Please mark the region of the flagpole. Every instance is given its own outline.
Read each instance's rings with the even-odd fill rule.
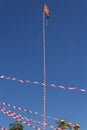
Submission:
[[[43,90],[44,88],[43,93],[43,109],[44,115],[43,124],[44,130],[46,129],[46,44],[45,33],[46,35],[45,30],[45,15],[43,10],[43,55],[44,69],[44,86]]]

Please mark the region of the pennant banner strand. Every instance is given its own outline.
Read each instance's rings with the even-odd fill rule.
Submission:
[[[7,111],[11,114],[17,117],[18,118],[23,119],[21,120],[26,120],[30,122],[36,123],[37,124],[41,124],[42,126],[42,122],[39,122],[32,119],[26,117],[18,114],[14,112],[10,111],[12,110],[7,110],[6,108],[2,108]]]
[[[12,117],[13,116],[16,116],[14,117],[24,120],[22,121],[26,120],[30,122],[43,125],[43,122],[39,122],[32,119],[26,117],[18,114],[14,112],[10,111],[12,110],[8,110],[5,108],[3,108],[3,110],[10,113]],[[46,124],[46,126],[51,128],[55,128],[55,127],[48,124]]]
[[[24,121],[26,117],[20,115],[16,113],[11,111],[4,108],[1,108],[0,106],[0,112],[1,112],[7,115],[8,116],[12,117],[12,118],[17,120],[22,123],[36,130],[44,130],[42,128],[38,128],[38,127],[28,123],[29,122]],[[59,130],[63,130],[60,128],[55,127],[57,126],[51,126],[46,124],[46,126],[50,127],[52,129]],[[8,130],[6,128],[2,127],[0,127],[2,130]],[[73,127],[76,125],[78,124],[75,124],[71,126],[71,128],[75,128]],[[42,125],[44,125],[43,122]]]
[[[56,88],[68,90],[75,90],[83,92],[87,92],[87,90],[85,89],[83,89],[75,87],[74,88],[66,86],[62,86],[53,84],[46,84],[47,88],[49,86]],[[40,82],[34,82],[27,80],[19,80],[15,78],[11,77],[6,77],[8,76],[1,75],[0,78],[3,79],[11,80],[20,82],[21,83],[28,83],[33,84],[42,85],[43,87],[44,83]]]
[[[27,113],[34,114],[40,116],[44,116],[44,115],[37,112],[33,112],[27,109],[16,106],[14,106],[10,104],[4,102],[0,102],[0,104],[6,106],[7,107],[11,107],[13,109],[26,112]],[[51,119],[60,121],[62,119],[59,119],[55,117],[50,116],[46,116],[46,118],[51,118]],[[38,122],[33,120],[32,119],[28,119],[32,122],[37,122],[39,124],[43,123],[42,122]],[[49,127],[50,125],[49,124],[45,124]],[[26,118],[25,116],[26,120],[29,120]],[[51,129],[53,127],[52,125]],[[72,124],[74,123],[69,123]],[[43,125],[44,124],[42,124],[42,125]]]
[[[7,115],[8,116],[12,117],[12,118],[17,120],[22,123],[34,129],[39,130],[44,130],[39,128],[35,126],[32,126],[34,125],[27,123],[29,122],[25,122],[25,121],[20,119],[20,117],[9,110],[7,110],[4,108],[5,109],[1,108],[0,107],[0,112],[1,112]]]
[[[0,112],[1,112],[8,115],[9,116],[10,116],[15,119],[18,120],[18,121],[23,123],[29,126],[32,125],[27,123],[29,122],[25,122],[25,120],[35,123],[39,124],[44,125],[43,122],[38,122],[28,118],[24,116],[22,116],[16,113],[11,111],[12,110],[8,110],[5,108],[0,108]],[[52,126],[48,124],[45,125],[48,127],[54,129],[57,127],[53,126]],[[43,130],[35,126],[33,126],[31,127],[37,130]]]
[[[7,128],[5,128],[1,126],[0,125],[0,129],[3,130],[7,130]]]
[[[33,112],[30,110],[16,106],[14,106],[10,104],[4,102],[0,102],[0,104],[6,106],[7,107],[11,107],[13,109],[20,110],[18,111],[23,111],[27,113],[34,114],[40,116],[44,116],[44,115],[37,112]],[[60,120],[60,119],[50,116],[46,116],[46,118],[50,118],[56,120]]]

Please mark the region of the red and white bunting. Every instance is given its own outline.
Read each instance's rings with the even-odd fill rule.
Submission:
[[[44,115],[37,112],[33,112],[30,110],[23,108],[22,108],[18,106],[14,106],[10,104],[4,102],[0,102],[0,105],[5,105],[3,106],[9,107],[13,109],[20,110],[18,111],[23,111],[27,113],[34,114],[40,116],[44,116]],[[61,120],[55,117],[50,116],[46,116],[46,118],[50,118],[56,120]]]
[[[47,88],[49,86],[60,89],[70,90],[74,90],[83,92],[87,92],[87,89],[77,88],[78,87],[71,88],[73,87],[64,86],[52,84],[46,84]],[[27,80],[19,80],[15,78],[11,77],[7,77],[7,76],[2,75],[1,74],[0,79],[4,79],[16,81],[22,83],[28,83],[33,84],[42,85],[43,87],[44,83],[40,82],[35,82]]]
[[[5,128],[2,126],[0,126],[0,129],[3,130],[7,130],[7,128]]]
[[[36,123],[37,124],[41,124],[43,127],[43,122],[38,122],[24,116],[22,116],[16,113],[11,111],[12,110],[8,110],[5,108],[0,108],[0,112],[1,112],[7,115],[8,116],[12,117],[14,119],[18,120],[18,121],[23,123],[29,126],[30,128],[31,126],[31,124],[29,124],[29,123],[24,120],[26,120],[30,122]],[[52,129],[55,129],[57,127],[53,126],[52,126],[48,124],[46,124],[46,127],[48,127]],[[37,130],[42,130],[42,129],[35,126],[32,126],[32,128],[33,128]]]
[[[34,114],[41,116],[42,116],[44,115],[37,113],[39,112],[33,112],[27,109],[16,106],[14,106],[4,102],[0,102],[0,104],[5,106],[8,107],[18,110],[23,111],[27,113]],[[7,111],[11,112],[13,114],[14,114],[19,118],[23,119],[24,120],[28,120],[26,121],[33,122],[34,123],[43,125],[43,122],[39,122],[32,119],[28,118],[24,116],[22,116],[14,112],[15,113],[13,113],[9,110]],[[50,118],[55,120],[59,120],[61,119],[50,117],[52,116],[47,116],[47,118]],[[55,128],[55,126],[52,126],[48,124],[45,125],[50,128]],[[68,122],[71,124],[74,124],[70,122]],[[6,110],[6,108],[3,109]]]
[[[8,116],[12,117],[12,118],[17,120],[22,123],[34,129],[39,130],[43,130],[43,129],[36,127],[38,126],[32,126],[34,125],[30,124],[27,122],[21,119],[20,118],[18,115],[19,114],[14,113],[9,110],[7,110],[4,108],[5,109],[1,108],[0,107],[0,112],[1,112],[7,115]]]

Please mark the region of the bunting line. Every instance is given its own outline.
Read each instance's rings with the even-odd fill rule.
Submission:
[[[8,110],[5,108],[0,108],[0,111],[5,114],[7,114],[7,115],[12,117],[13,118],[18,120],[18,121],[23,123],[29,126],[32,124],[29,125],[28,122],[25,122],[26,119],[27,121],[39,124],[43,125],[43,122],[38,122],[24,116],[22,116],[16,113],[11,111],[12,110]],[[48,124],[45,125],[48,127],[54,129],[57,127],[53,126],[52,126]],[[37,130],[43,130],[35,126],[31,126],[35,129]],[[37,128],[38,128],[39,129],[37,129]]]
[[[34,120],[30,118],[28,118],[24,116],[20,115],[17,113],[10,111],[12,110],[7,110],[5,107],[2,109],[7,111],[16,117],[22,119],[22,120],[26,120],[30,122],[36,123],[37,124],[41,124],[42,126],[42,122],[39,122]]]
[[[7,112],[7,111],[12,115],[10,116],[15,116],[15,117],[23,120],[24,122],[24,120],[34,123],[38,124],[43,125],[43,122],[39,122],[32,119],[26,117],[18,114],[18,113],[13,112],[10,110],[8,110],[5,108],[2,109]],[[48,124],[45,125],[50,128],[55,128],[55,127]]]
[[[16,106],[14,106],[10,104],[4,102],[0,102],[0,104],[6,106],[4,107],[9,107],[16,110],[23,111],[27,113],[34,114],[40,116],[44,116],[44,115],[37,112],[33,112],[27,109]],[[50,118],[51,119],[60,121],[62,119],[59,119],[55,117],[50,116],[46,116],[46,118]],[[48,127],[53,128],[55,126],[51,126],[48,124],[46,124]],[[43,126],[43,122],[37,122],[38,121],[34,121],[36,122],[38,123],[36,124],[41,124],[42,123]],[[35,120],[30,119],[31,122],[35,122],[33,121]],[[28,120],[26,116],[25,118],[27,120]],[[71,124],[74,124],[70,122],[68,122]],[[24,116],[23,115],[23,117],[24,117]]]
[[[5,128],[2,126],[0,126],[0,129],[3,130],[7,130],[7,128]]]
[[[22,123],[28,126],[29,127],[30,127],[36,130],[43,130],[43,129],[28,123],[28,122],[25,121],[25,118],[27,118],[16,113],[11,111],[12,110],[8,110],[4,108],[1,108],[0,106],[0,112],[2,112],[2,113],[7,115],[8,116],[12,117],[12,118],[17,120]],[[62,129],[55,126],[45,125],[47,126],[51,128],[51,129],[58,130],[62,130]],[[1,126],[0,127],[2,130],[7,130],[7,129]],[[74,126],[78,125],[79,124],[74,124],[73,126],[72,124],[72,128],[74,128]],[[32,122],[32,121],[31,120],[31,122]],[[43,123],[44,123],[44,122],[43,121]],[[42,125],[43,125],[43,124],[42,123]]]
[[[16,106],[14,106],[10,104],[4,102],[0,102],[0,105],[5,105],[3,106],[9,107],[16,110],[23,111],[27,113],[34,114],[40,116],[44,116],[44,115],[37,112],[33,112],[30,110]],[[60,119],[50,116],[46,116],[46,118],[50,118],[56,120],[60,120]]]
[[[34,129],[39,130],[43,130],[43,129],[36,127],[38,126],[32,126],[34,125],[27,123],[29,122],[25,122],[25,121],[20,119],[20,117],[17,117],[19,116],[15,114],[9,110],[7,110],[4,108],[5,109],[1,108],[0,107],[0,112],[1,112],[7,115],[8,116],[12,117],[12,118],[17,120],[22,123]]]
[[[52,87],[60,89],[69,90],[74,90],[83,92],[87,92],[87,89],[77,88],[78,87],[71,88],[73,87],[64,86],[52,84],[46,84],[46,87]],[[22,83],[28,83],[33,84],[40,85],[44,86],[44,83],[40,82],[35,82],[27,80],[19,80],[15,78],[11,77],[7,77],[7,76],[2,75],[1,74],[0,79],[5,79],[15,81]]]

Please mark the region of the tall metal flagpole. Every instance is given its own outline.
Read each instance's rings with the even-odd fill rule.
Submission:
[[[44,119],[43,124],[44,130],[46,129],[46,45],[45,32],[45,15],[43,10],[43,54],[44,68],[44,91],[43,95],[44,93],[43,98],[43,107],[44,115]]]

